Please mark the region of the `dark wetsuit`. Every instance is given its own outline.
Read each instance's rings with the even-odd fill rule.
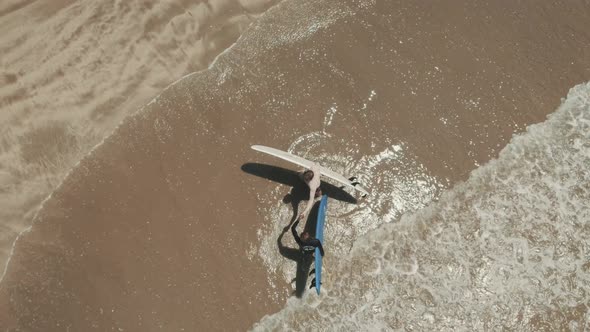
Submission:
[[[324,256],[324,251],[321,242],[317,239],[310,236],[305,241],[301,239],[297,233],[296,228],[299,222],[299,219],[291,226],[292,233],[298,245],[300,246],[300,250],[305,254],[313,254],[316,247],[318,247],[322,256]]]

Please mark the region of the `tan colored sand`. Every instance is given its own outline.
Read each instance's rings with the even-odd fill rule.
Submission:
[[[168,85],[186,74],[206,68],[217,55],[235,42],[249,24],[276,2],[272,0],[154,1],[43,1],[12,0],[0,2],[0,129],[0,266],[2,271],[16,235],[29,225],[42,200],[57,186],[74,164],[106,135],[126,116],[136,111]]]
[[[291,289],[246,252],[259,242],[257,232],[268,216],[260,212],[280,199],[269,181],[244,174],[239,167],[247,161],[272,162],[249,150],[249,144],[265,144],[285,148],[302,135],[322,132],[325,110],[337,104],[339,108],[327,141],[335,151],[344,151],[352,142],[358,145],[351,155],[355,160],[392,144],[391,140],[402,140],[429,172],[440,178],[449,178],[450,184],[465,178],[476,165],[492,158],[513,134],[553,111],[569,87],[587,78],[589,45],[584,10],[571,13],[555,10],[569,6],[567,2],[554,4],[514,3],[513,7],[471,4],[435,7],[418,4],[386,4],[329,26],[314,25],[316,35],[311,33],[305,17],[326,17],[340,9],[341,2],[308,2],[299,7],[294,0],[267,24],[268,33],[235,50],[212,71],[191,78],[167,90],[157,102],[147,106],[145,112],[129,120],[73,172],[40,213],[35,227],[20,240],[0,292],[0,317],[12,327],[35,330],[91,329],[160,330],[246,330],[264,314],[278,310]],[[375,88],[378,96],[363,110],[367,95]],[[313,37],[289,45],[306,33]],[[284,227],[284,220],[276,220],[277,231]],[[279,289],[267,289],[269,280]],[[272,43],[286,42],[271,50]],[[376,179],[375,193],[381,189]]]

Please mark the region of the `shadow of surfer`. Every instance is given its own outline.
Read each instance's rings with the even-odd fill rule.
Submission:
[[[295,290],[293,293],[296,297],[301,298],[306,289],[307,280],[310,275],[314,273],[314,269],[310,272],[311,265],[314,261],[314,257],[315,245],[305,249],[306,242],[315,240],[315,231],[317,220],[317,206],[314,206],[314,208],[307,219],[302,235],[306,233],[308,237],[304,240],[297,235],[297,231],[296,229],[299,221],[295,221],[294,223],[283,228],[283,230],[277,239],[277,244],[279,248],[279,253],[284,257],[297,263],[297,271],[295,277],[291,282],[291,283],[295,282]],[[283,245],[283,237],[289,230],[290,228],[297,243],[298,237],[302,243],[299,248],[291,248]],[[319,243],[319,247],[321,247],[321,243]],[[323,248],[319,249],[323,252]]]
[[[279,236],[277,240],[277,243],[279,247],[279,251],[282,256],[291,260],[295,261],[297,265],[296,275],[294,279],[292,279],[291,283],[295,282],[295,289],[292,294],[299,298],[301,298],[306,289],[307,280],[309,271],[313,260],[312,258],[307,259],[305,258],[309,255],[305,255],[298,249],[287,247],[282,244],[282,239],[284,235],[288,231],[290,227],[288,225]]]
[[[286,228],[288,229],[298,218],[299,214],[299,206],[301,202],[309,197],[309,189],[305,183],[301,182],[302,183],[295,184],[291,189],[289,193],[284,196],[282,201],[286,204],[290,204],[293,212],[293,214]]]
[[[290,224],[285,227],[277,239],[277,244],[281,255],[286,258],[295,261],[297,265],[296,277],[291,282],[295,282],[295,289],[293,293],[296,297],[301,298],[306,289],[307,280],[310,275],[314,273],[314,269],[310,272],[311,265],[314,261],[314,254],[315,248],[313,240],[317,241],[321,251],[323,254],[323,249],[320,242],[315,239],[315,232],[317,221],[317,215],[319,203],[316,203],[310,214],[307,218],[301,239],[297,233],[296,229],[299,222],[296,217]],[[290,228],[296,241],[301,246],[297,249],[284,246],[282,240],[284,235]],[[308,244],[311,240],[311,246]]]

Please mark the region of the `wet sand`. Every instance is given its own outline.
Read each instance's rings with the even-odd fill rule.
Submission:
[[[252,161],[289,166],[248,149],[251,144],[263,144],[285,149],[290,146],[309,156],[333,153],[350,157],[349,171],[354,171],[355,162],[399,143],[414,161],[405,167],[421,167],[448,187],[466,178],[472,169],[494,157],[514,133],[542,119],[556,108],[569,87],[590,78],[587,7],[570,3],[466,4],[381,4],[285,1],[265,15],[230,51],[220,57],[212,69],[186,78],[172,86],[136,115],[129,117],[105,142],[84,158],[46,202],[30,230],[19,239],[0,289],[0,320],[15,330],[160,330],[245,330],[266,314],[278,311],[292,290],[287,281],[269,270],[258,256],[260,229],[273,228],[271,243],[288,221],[267,214],[289,189],[243,172],[241,166]],[[387,195],[380,180],[363,173],[376,198]],[[306,135],[319,138],[300,148],[295,142]],[[337,108],[328,125],[326,110]],[[336,256],[346,254],[335,249],[328,254]]]

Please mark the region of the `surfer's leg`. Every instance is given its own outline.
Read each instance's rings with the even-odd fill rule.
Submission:
[[[300,271],[304,272],[306,269],[306,265],[307,261],[305,252],[302,250],[299,251],[300,256],[298,262],[298,266],[300,270]]]

